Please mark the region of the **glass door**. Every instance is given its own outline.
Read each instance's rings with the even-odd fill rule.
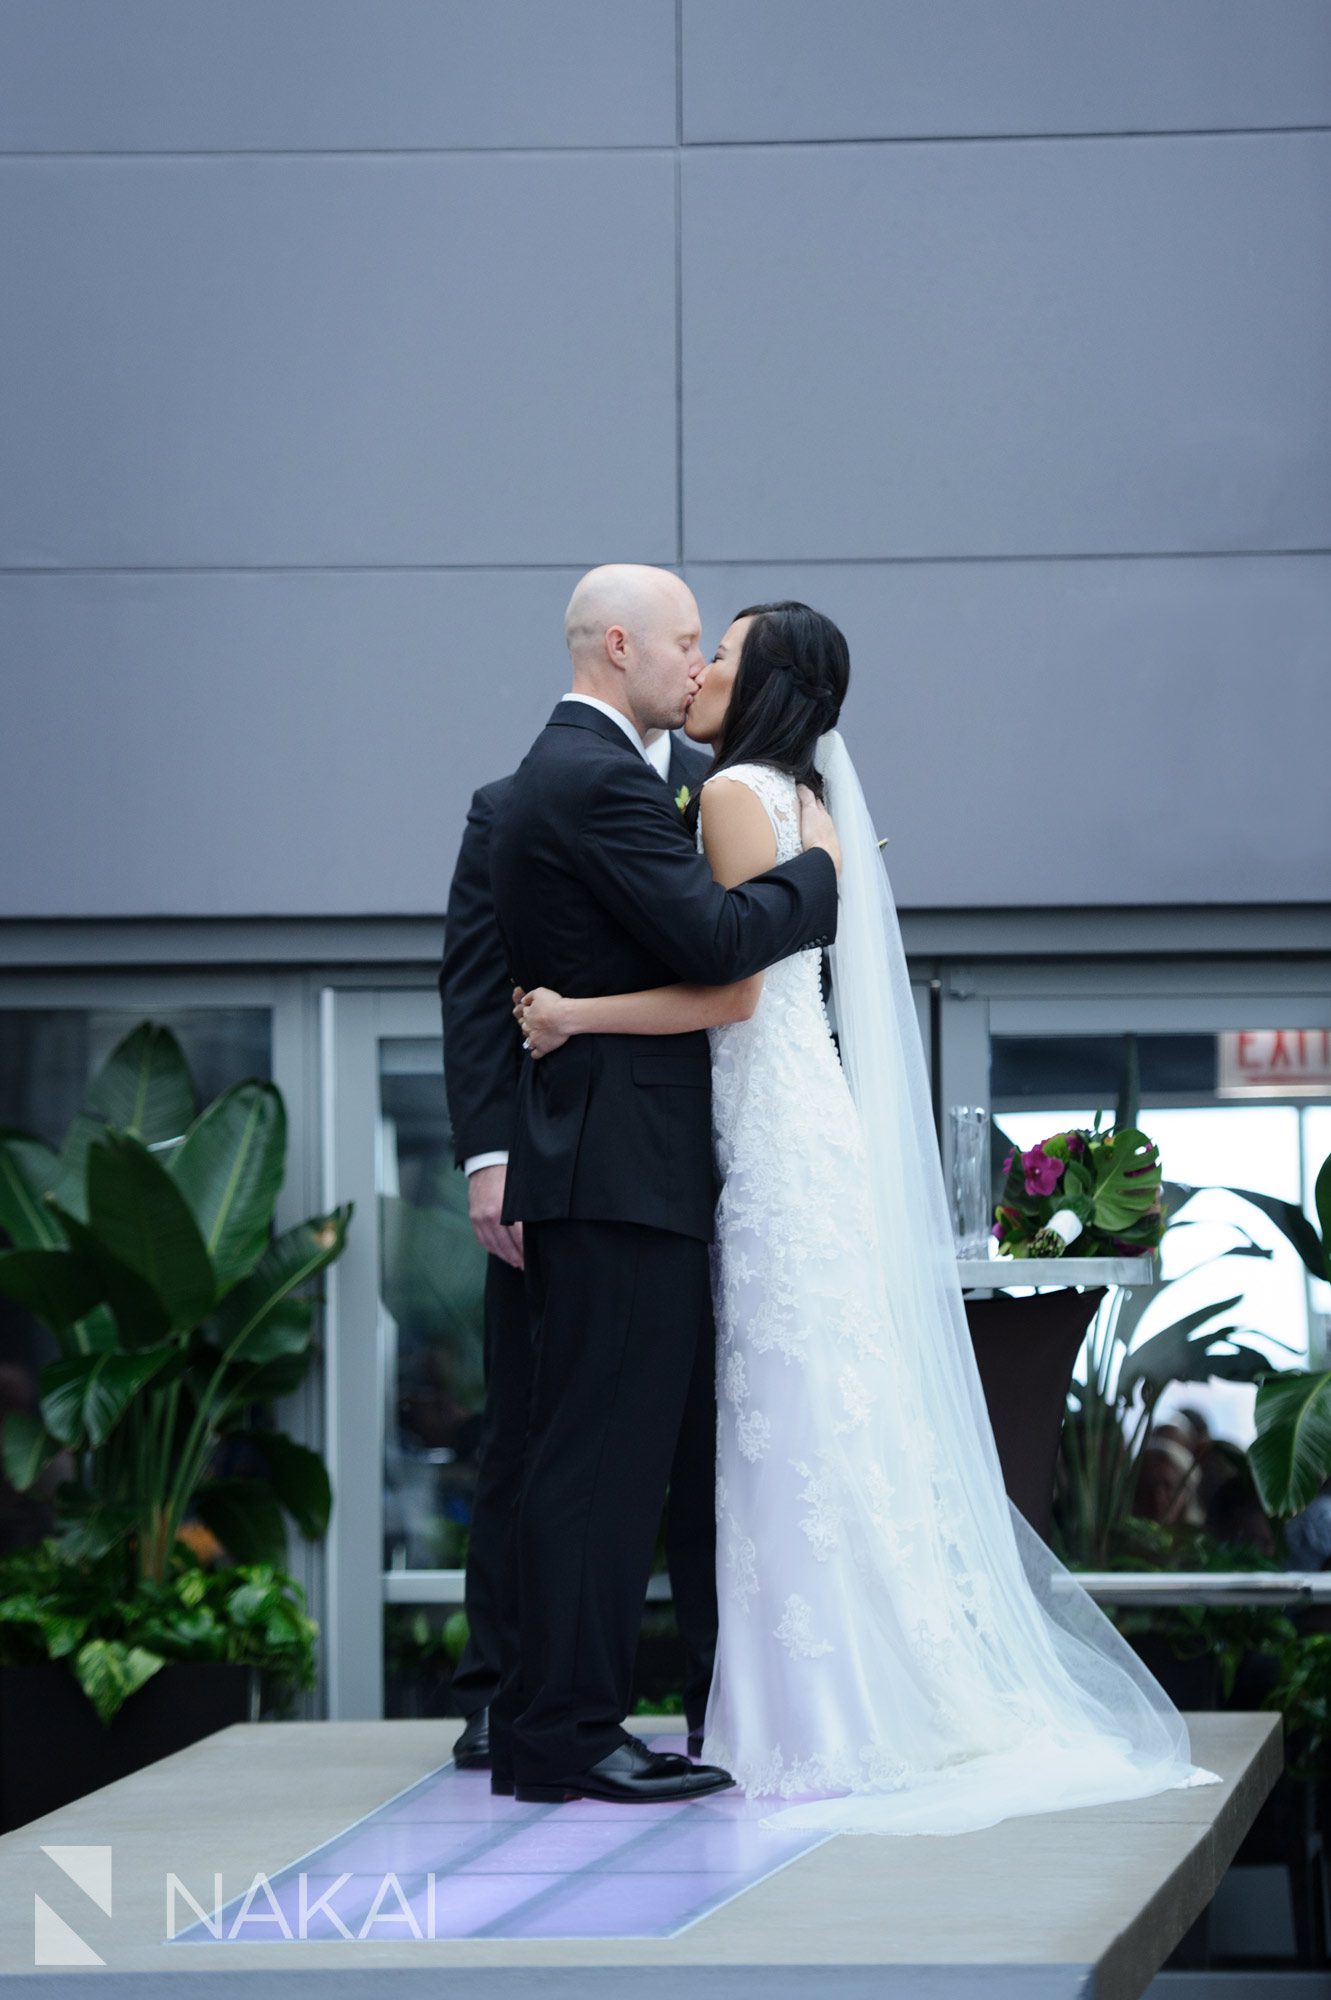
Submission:
[[[483,1405],[482,1307],[485,1261],[468,1222],[465,1181],[455,1168],[443,1083],[439,1001],[435,989],[379,992],[330,988],[324,994],[326,1172],[330,1191],[357,1204],[346,1253],[328,1276],[328,1427],[336,1503],[328,1552],[329,1715],[376,1718],[385,1712],[385,1648],[397,1659],[415,1620],[412,1609],[460,1606]]]

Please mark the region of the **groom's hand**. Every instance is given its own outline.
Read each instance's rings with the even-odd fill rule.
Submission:
[[[475,1236],[482,1248],[517,1269],[523,1269],[522,1223],[505,1224],[501,1219],[506,1177],[506,1165],[496,1164],[480,1168],[468,1177],[469,1216]]]
[[[841,849],[831,816],[807,786],[801,784],[798,789],[802,846],[806,851],[819,846],[830,854],[839,877],[842,864]]]

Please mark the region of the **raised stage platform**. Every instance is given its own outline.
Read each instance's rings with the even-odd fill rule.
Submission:
[[[0,1840],[0,1974],[12,1996],[183,1994],[216,2000],[275,1994],[351,2000],[463,1990],[494,2000],[539,1993],[547,2000],[619,1999],[631,1966],[634,1999],[809,1996],[903,2000],[1058,2000],[1071,1995],[1120,2000],[1139,1995],[1212,1893],[1281,1765],[1280,1723],[1273,1714],[1191,1716],[1194,1757],[1226,1780],[1129,1804],[1020,1818],[980,1832],[947,1837],[784,1839],[758,1828],[759,1813],[734,1793],[687,1808],[525,1807],[490,1799],[484,1776],[456,1772],[447,1761],[457,1722],[241,1724]],[[678,1724],[634,1723],[657,1741]]]

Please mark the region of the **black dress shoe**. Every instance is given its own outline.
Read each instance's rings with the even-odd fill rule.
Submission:
[[[733,1786],[732,1775],[718,1767],[696,1765],[677,1753],[656,1753],[632,1736],[589,1769],[562,1780],[527,1783],[517,1780],[514,1796],[521,1802],[557,1803],[582,1797],[624,1803],[682,1800],[705,1796]]]
[[[453,1760],[458,1769],[489,1769],[491,1761],[489,1718],[488,1708],[480,1708],[469,1717],[454,1746]]]

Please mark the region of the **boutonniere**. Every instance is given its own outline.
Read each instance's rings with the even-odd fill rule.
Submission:
[[[689,804],[691,795],[688,785],[681,785],[674,797],[674,801],[678,810],[683,813]]]

